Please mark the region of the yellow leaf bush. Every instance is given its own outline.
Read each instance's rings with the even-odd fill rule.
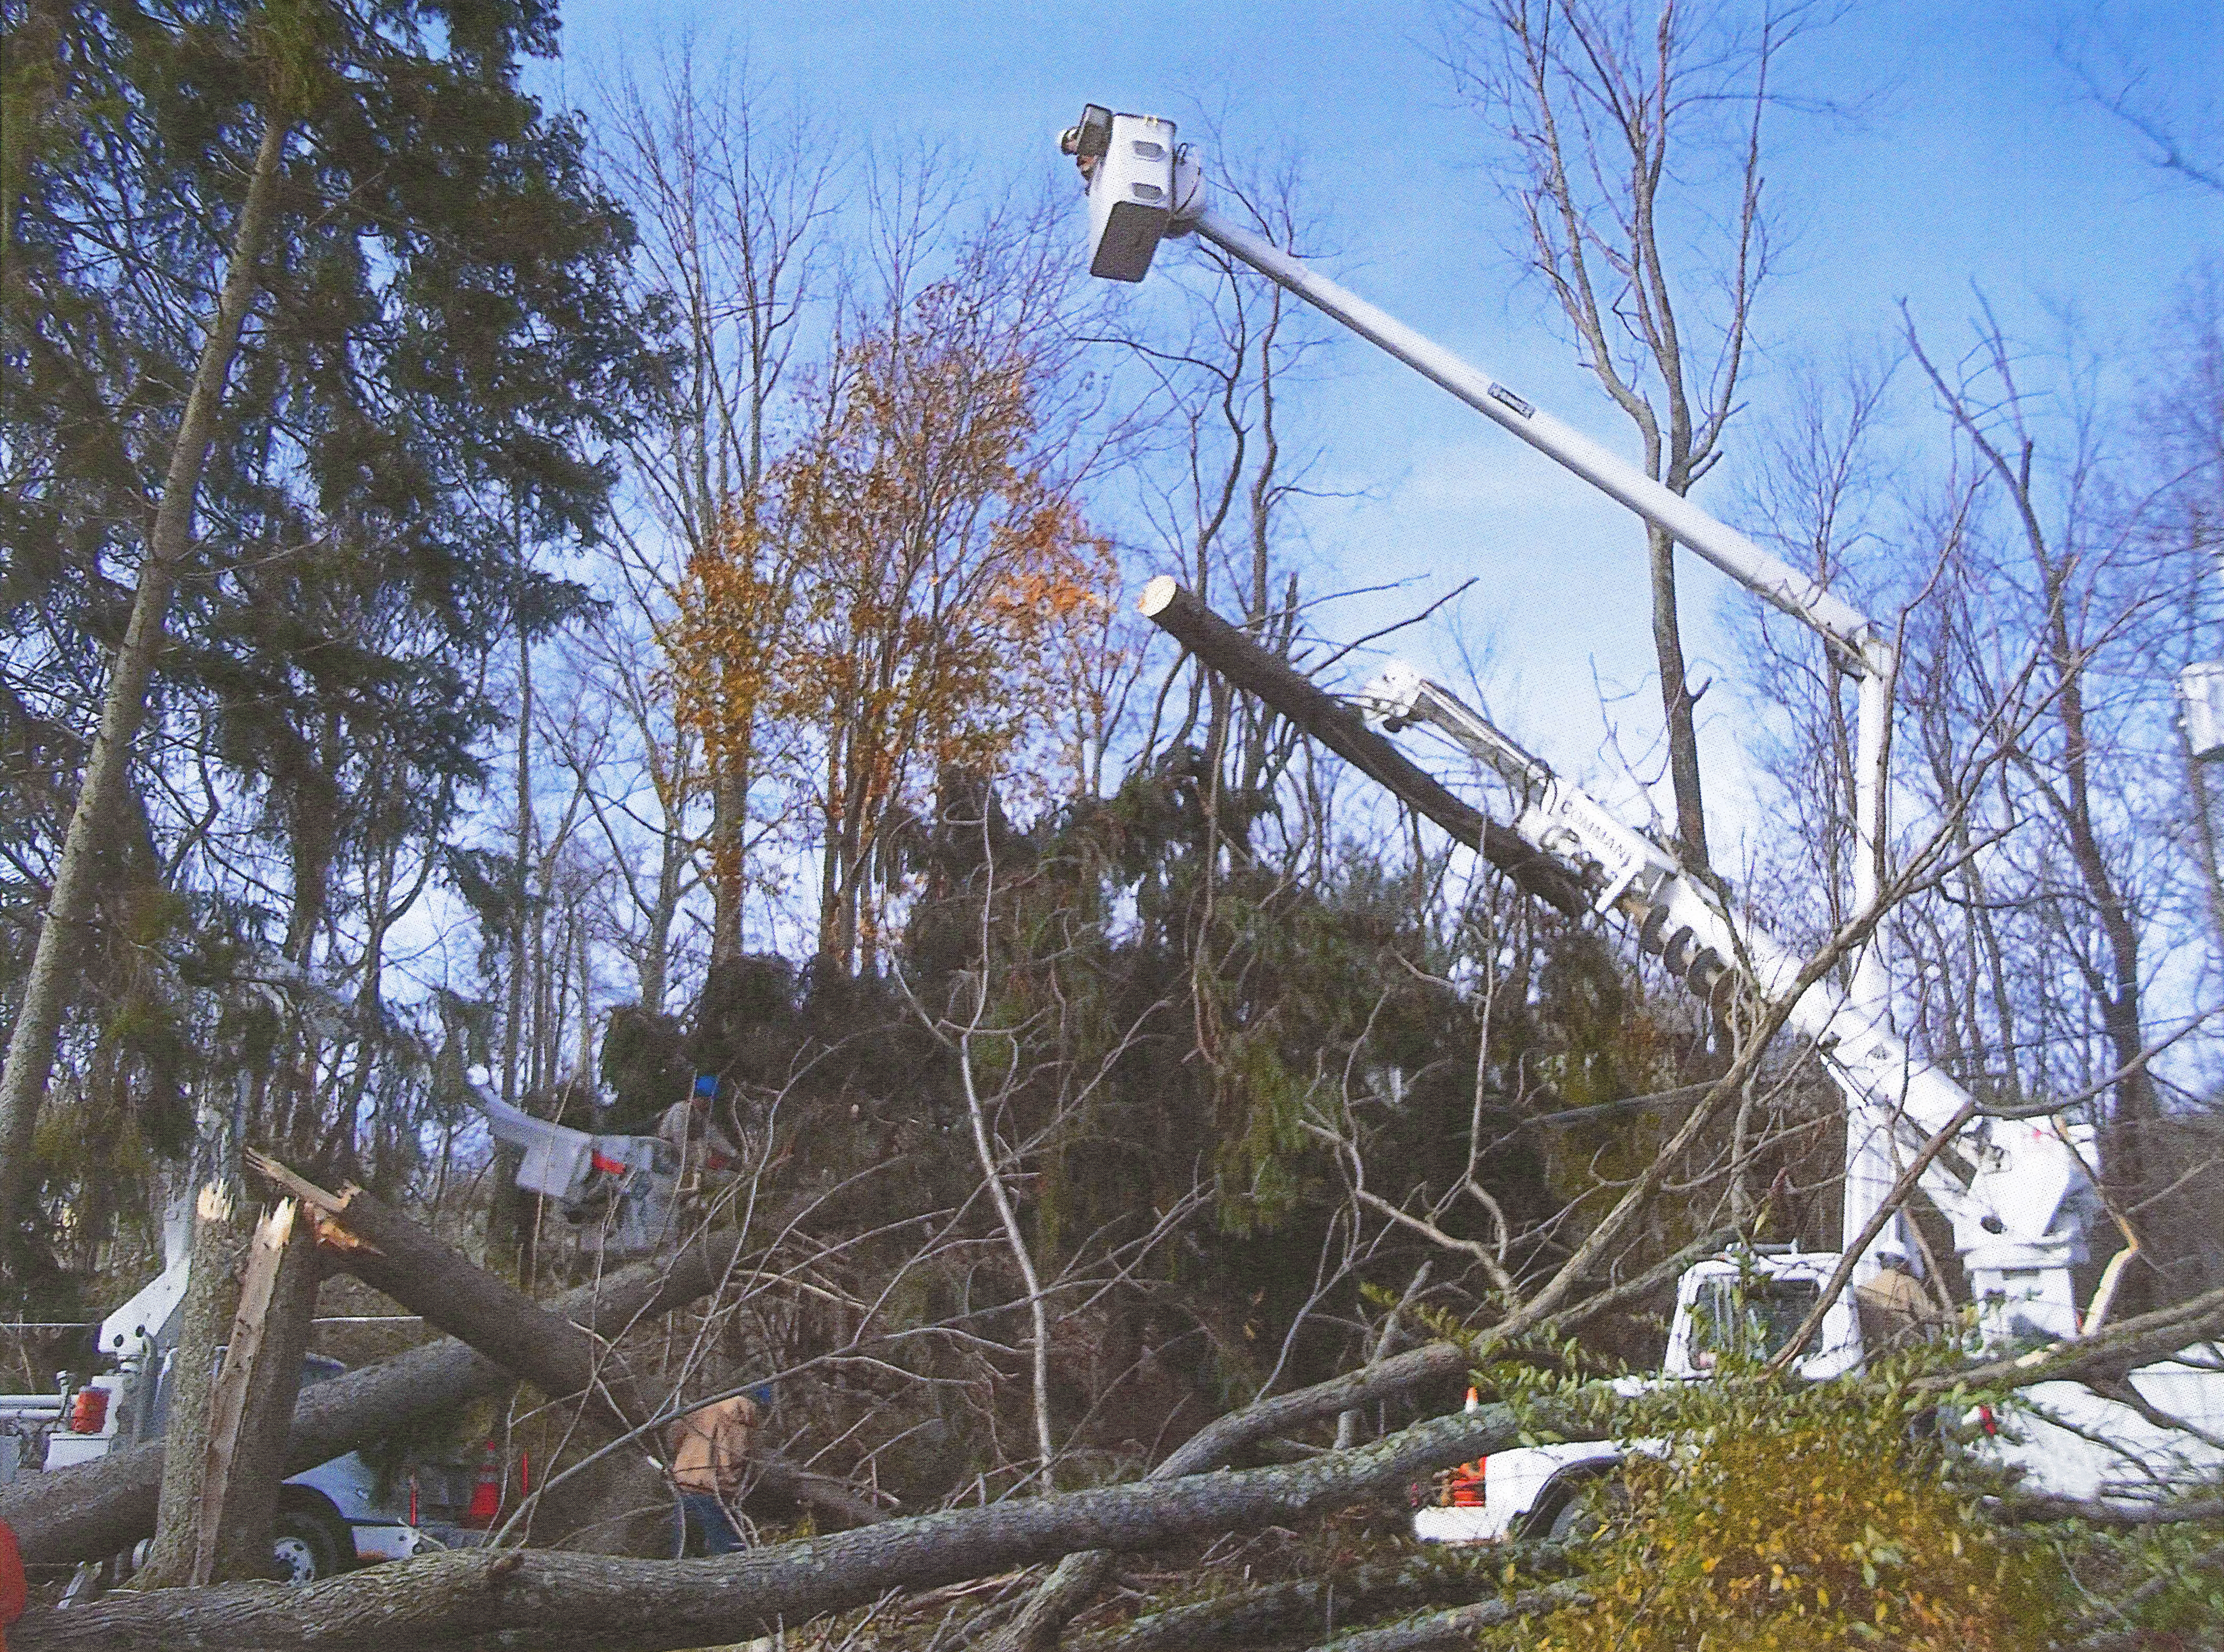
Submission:
[[[2019,1652],[2049,1644],[2063,1613],[2043,1549],[1987,1523],[1971,1496],[1948,1479],[1951,1461],[1911,1397],[1872,1384],[1797,1385],[1754,1378],[1664,1395],[1646,1429],[1678,1442],[1665,1458],[1632,1460],[1599,1538],[1579,1558],[1596,1605],[1554,1615],[1531,1644],[1542,1652],[1711,1652],[1729,1649],[1891,1649],[1894,1652]]]

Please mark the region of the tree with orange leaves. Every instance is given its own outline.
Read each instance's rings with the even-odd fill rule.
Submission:
[[[755,512],[733,511],[716,545],[692,559],[668,648],[681,683],[681,713],[722,758],[739,741],[756,751],[768,725],[784,730],[793,787],[821,848],[819,955],[845,969],[869,966],[878,954],[886,898],[898,886],[892,835],[944,768],[984,773],[1027,753],[1039,769],[1079,760],[1077,737],[1058,738],[1060,721],[1090,722],[1100,699],[1115,566],[1109,542],[1089,529],[1058,470],[1058,441],[1040,428],[1038,408],[1049,370],[1005,307],[952,281],[929,287],[878,331],[836,353],[816,425],[773,469]]]
[[[726,778],[745,799],[761,766],[761,746],[774,705],[773,680],[783,665],[784,634],[799,575],[777,530],[768,535],[765,511],[731,497],[721,503],[711,535],[690,554],[676,596],[676,613],[659,628],[678,724],[700,740],[707,771]],[[711,879],[721,890],[738,887],[743,840],[737,829],[712,833]]]

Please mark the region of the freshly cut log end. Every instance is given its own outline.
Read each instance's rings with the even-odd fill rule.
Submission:
[[[1162,574],[1151,578],[1144,586],[1138,602],[1138,612],[1147,617],[1154,617],[1166,609],[1173,602],[1180,589],[1178,582],[1172,576]]]

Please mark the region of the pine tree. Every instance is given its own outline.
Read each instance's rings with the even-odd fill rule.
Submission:
[[[555,5],[274,3],[81,5],[21,32],[42,98],[9,126],[4,373],[9,381],[4,617],[29,641],[10,651],[23,684],[0,709],[79,728],[70,690],[97,672],[100,716],[51,868],[0,1086],[0,1220],[13,1232],[33,1184],[30,1149],[96,904],[97,848],[133,793],[131,767],[161,760],[168,718],[199,707],[253,785],[266,764],[275,782],[265,817],[290,862],[295,936],[324,913],[332,857],[301,832],[357,829],[338,801],[369,778],[361,759],[318,759],[307,730],[375,722],[387,731],[384,789],[426,777],[474,778],[473,746],[493,715],[469,689],[469,665],[511,627],[547,626],[576,594],[530,568],[532,545],[591,535],[610,481],[601,456],[653,367],[638,317],[614,298],[631,227],[589,180],[578,124],[545,113],[517,85],[521,58],[554,52]]]

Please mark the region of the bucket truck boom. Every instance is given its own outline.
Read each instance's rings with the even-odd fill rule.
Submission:
[[[1819,583],[1486,372],[1248,230],[1212,211],[1195,150],[1178,142],[1174,122],[1090,105],[1059,141],[1081,173],[1089,207],[1090,273],[1133,283],[1145,278],[1159,239],[1194,234],[1273,280],[1654,525],[1776,608],[1815,630],[1857,687],[1853,906],[1857,914],[1873,910],[1880,894],[1886,833],[1887,729],[1897,657],[1890,641],[1868,616]],[[1890,1117],[1863,1104],[1854,1107],[1843,1201],[1844,1231],[1861,1232],[1892,1188]],[[1873,940],[1854,957],[1853,1002],[1857,1012],[1881,1028],[1888,1025],[1889,987],[1880,945]],[[1904,1229],[1895,1220],[1861,1258],[1855,1282],[1865,1283],[1908,1252]]]
[[[1857,682],[1853,916],[1874,925],[1886,886],[1888,726],[1897,660],[1890,639],[1857,608],[1502,382],[1210,207],[1198,159],[1168,121],[1090,104],[1060,142],[1079,167],[1088,199],[1091,274],[1129,282],[1145,278],[1160,239],[1194,234],[1277,282],[1630,509],[1820,636],[1837,666]],[[1850,991],[1809,974],[1800,956],[1735,914],[1717,891],[1443,690],[1409,668],[1393,667],[1368,688],[1362,703],[1392,728],[1426,722],[1505,780],[1515,799],[1514,835],[1587,888],[1595,908],[1627,918],[1640,943],[1695,990],[1709,997],[1740,980],[1770,999],[1790,1000],[1790,1023],[1816,1047],[1845,1100],[1848,1123],[1842,1232],[1850,1243],[1887,1206],[1900,1154],[1955,1119],[1969,1097],[1949,1075],[1912,1055],[1891,1030],[1889,981],[1873,940],[1856,952]],[[2069,1271],[2085,1258],[2084,1224],[2101,1207],[2088,1165],[2091,1130],[2044,1119],[1981,1119],[1926,1169],[1922,1185],[1950,1220],[1988,1338],[2069,1339],[2081,1332]],[[2193,1422],[2194,1434],[2158,1428],[2148,1413],[2069,1384],[2046,1384],[2047,1398],[2068,1420],[2025,1459],[2047,1490],[2087,1498],[2120,1480],[2224,1461],[2224,1372],[2166,1361],[2131,1374],[2150,1406]],[[1552,1456],[1573,1449],[1609,1463],[1634,1445],[1530,1448],[1490,1460],[1513,1483],[1485,1510],[1449,1510],[1500,1535],[1549,1505],[1552,1488],[1594,1464]],[[1700,1264],[1684,1277],[1670,1346],[1671,1377],[1703,1375],[1695,1314],[1753,1261]],[[1758,1258],[1770,1289],[1814,1293],[1841,1258],[1824,1253]],[[1910,1256],[1905,1223],[1894,1216],[1857,1260],[1856,1289]],[[1799,1368],[1809,1376],[1826,1376],[1859,1363],[1858,1330],[1843,1319]],[[1164,624],[1182,610],[1154,581],[1144,608]]]
[[[1393,731],[1421,723],[1439,732],[1503,781],[1513,802],[1512,847],[1486,842],[1463,800],[1452,808],[1375,753],[1363,769],[1542,892],[1582,892],[1596,912],[1614,917],[1693,992],[1718,1003],[1741,989],[1789,1001],[1789,1024],[1812,1043],[1848,1107],[1883,1113],[1893,1132],[1887,1156],[1910,1151],[1960,1113],[1969,1098],[1956,1081],[1862,1016],[1825,974],[1812,980],[1798,955],[1734,910],[1709,882],[1691,876],[1670,851],[1551,769],[1454,696],[1406,665],[1391,665],[1355,702]],[[1980,1118],[1922,1176],[1922,1187],[1949,1220],[1989,1341],[2069,1340],[2098,1322],[2099,1308],[2080,1325],[2070,1269],[2085,1258],[2084,1227],[2100,1202],[2089,1174],[2090,1127],[2041,1119]],[[2060,1380],[2026,1390],[2029,1413],[1987,1447],[2025,1472],[2032,1489],[2075,1499],[2144,1495],[2224,1466],[2224,1378],[2214,1350],[2144,1366],[2127,1374],[2140,1406]],[[1699,1262],[1680,1279],[1664,1367],[1665,1380],[1704,1380],[1726,1343],[1760,1358],[1773,1354],[1817,1302],[1842,1260],[1840,1253],[1766,1246]],[[1552,1531],[1580,1515],[1579,1489],[1633,1453],[1666,1450],[1659,1441],[1608,1441],[1516,1447],[1469,1472],[1458,1503],[1418,1512],[1416,1534],[1431,1541],[1481,1541]],[[1202,623],[1197,599],[1162,576],[1146,587],[1141,609],[1213,666],[1309,731],[1336,730],[1313,702],[1324,697],[1231,626]],[[1841,1299],[1793,1369],[1805,1379],[1823,1379],[1859,1369],[1867,1356],[1861,1316]]]
[[[1562,863],[1593,890],[1595,910],[1626,917],[1640,943],[1701,997],[1715,997],[1740,980],[1766,1000],[1791,999],[1789,1025],[1816,1048],[1853,1116],[1873,1114],[1889,1120],[1896,1145],[1911,1156],[1962,1113],[1969,1095],[1951,1076],[1912,1053],[1825,976],[1808,981],[1801,955],[1733,911],[1714,888],[1687,873],[1667,849],[1617,819],[1602,804],[1552,771],[1445,690],[1401,663],[1390,665],[1362,692],[1360,703],[1393,731],[1418,722],[1433,728],[1505,781],[1516,800],[1515,833]],[[2091,1128],[2040,1119],[1981,1119],[1960,1139],[1965,1176],[1934,1158],[1923,1185],[1954,1226],[1955,1240],[1992,1340],[2075,1337],[2080,1325],[2069,1270],[2086,1259],[2085,1226],[2100,1210],[2085,1157],[2094,1146]]]

